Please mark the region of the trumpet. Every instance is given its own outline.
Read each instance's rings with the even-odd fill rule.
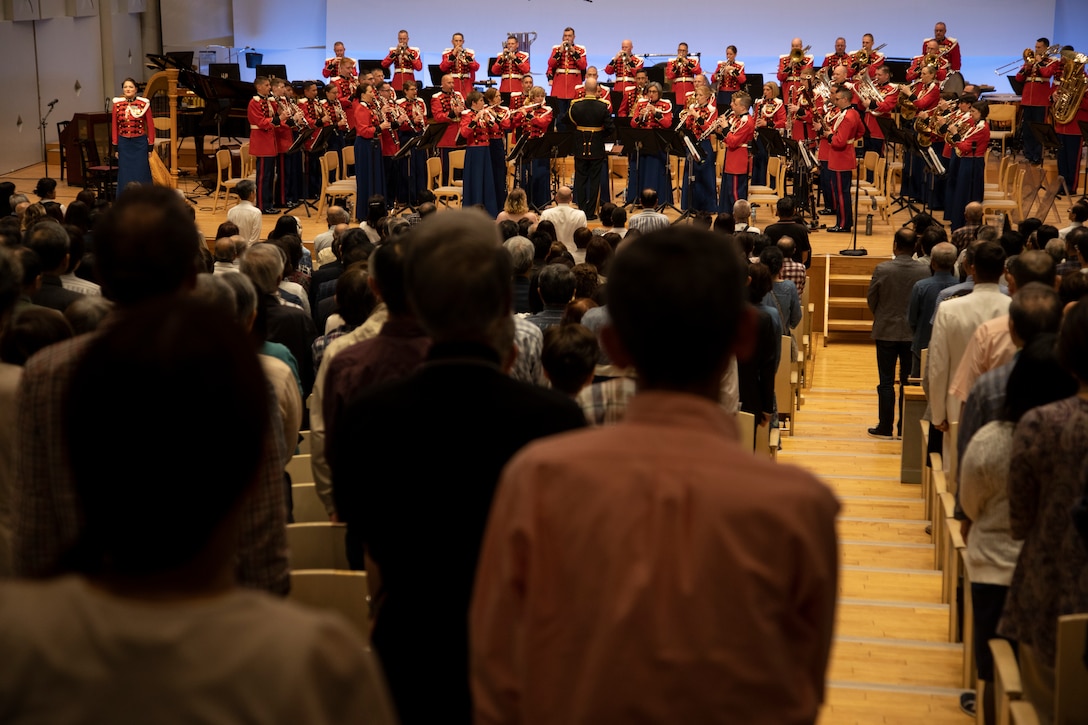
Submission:
[[[459,94],[455,92],[450,103],[451,109],[458,117],[465,109],[464,100]]]

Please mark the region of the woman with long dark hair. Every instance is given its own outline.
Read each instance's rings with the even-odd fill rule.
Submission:
[[[155,140],[155,134],[151,111],[150,100],[137,95],[136,80],[127,77],[122,84],[122,96],[113,98],[112,123],[112,141],[118,150],[118,172],[117,187],[119,194],[130,183],[152,184],[152,179],[149,161],[149,151]]]

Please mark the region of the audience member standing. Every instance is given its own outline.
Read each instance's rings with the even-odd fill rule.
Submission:
[[[468,607],[483,532],[501,469],[516,451],[533,439],[585,425],[579,406],[562,394],[514,381],[504,372],[513,362],[514,323],[511,314],[511,263],[492,220],[476,210],[447,211],[418,225],[405,261],[410,306],[433,343],[424,365],[410,377],[360,393],[333,424],[330,448],[336,510],[368,555],[367,572],[376,585],[376,610],[372,641],[383,661],[402,723],[469,723],[473,717],[468,681]],[[356,441],[367,441],[367,454],[360,454]]]
[[[504,472],[488,525],[471,609],[472,679],[477,723],[667,722],[814,722],[822,699],[834,617],[838,567],[834,522],[839,506],[829,490],[805,472],[753,457],[738,439],[736,424],[718,405],[720,383],[734,350],[750,348],[755,331],[754,315],[744,301],[744,268],[737,252],[712,233],[682,227],[638,238],[616,258],[609,280],[610,325],[601,332],[613,360],[636,368],[640,386],[621,423],[535,442],[517,455]]]

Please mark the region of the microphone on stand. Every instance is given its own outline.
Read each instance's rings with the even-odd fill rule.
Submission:
[[[54,99],[48,104],[47,105],[51,108],[60,101],[58,100],[60,99]]]

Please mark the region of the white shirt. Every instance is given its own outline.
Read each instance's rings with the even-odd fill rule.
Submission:
[[[929,348],[927,371],[928,388],[927,392],[933,423],[959,420],[960,402],[950,393],[951,381],[972,336],[981,324],[993,318],[1008,314],[1011,298],[1001,292],[997,284],[976,284],[972,292],[962,297],[947,300],[938,306]]]
[[[331,248],[334,238],[334,231],[330,228],[329,230],[320,234],[316,235],[313,241],[313,257],[316,259],[324,248]]]
[[[670,224],[667,216],[651,209],[647,209],[629,218],[627,226],[631,229],[637,229],[641,234],[646,234],[659,229],[667,228]]]
[[[576,249],[573,238],[574,232],[578,229],[587,226],[586,212],[575,208],[570,204],[562,204],[542,211],[541,220],[550,221],[555,227],[558,241],[562,242],[572,254]]]
[[[8,675],[0,679],[0,711],[7,722],[61,722],[70,724],[139,721],[164,725],[199,722],[320,723],[360,722],[390,724],[396,721],[376,663],[361,635],[338,615],[311,610],[259,592],[237,589],[221,595],[188,601],[147,603],[115,597],[92,587],[81,577],[69,576],[42,582],[8,582],[0,585],[0,646]]]
[[[262,222],[262,212],[248,200],[243,200],[229,210],[226,219],[239,227],[239,235],[251,245],[260,241]]]
[[[100,285],[83,279],[72,273],[59,276],[62,287],[67,290],[90,296],[101,296],[101,290]]]
[[[1069,232],[1084,225],[1080,222],[1073,222],[1073,223],[1059,231],[1059,238],[1064,240]]]

